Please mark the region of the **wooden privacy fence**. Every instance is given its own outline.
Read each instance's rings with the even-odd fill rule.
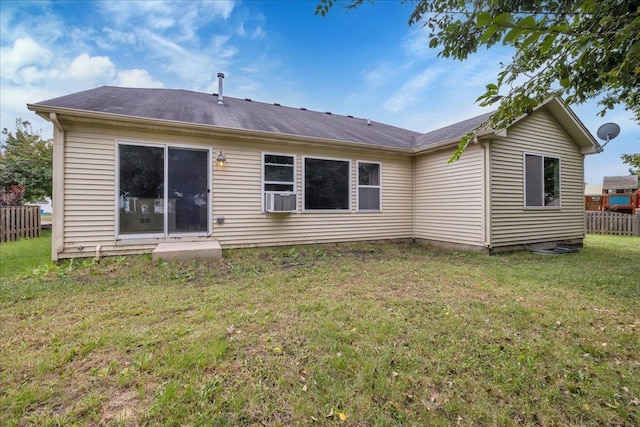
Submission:
[[[640,236],[640,214],[635,215],[606,211],[591,211],[585,213],[585,227],[586,233],[635,236]]]
[[[0,243],[14,241],[23,238],[33,238],[40,237],[41,227],[41,223],[40,206],[18,206],[0,207]]]

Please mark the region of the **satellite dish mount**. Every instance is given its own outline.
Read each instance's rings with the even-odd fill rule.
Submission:
[[[602,152],[604,148],[610,141],[618,136],[620,132],[620,128],[618,124],[614,123],[606,123],[599,127],[597,131],[597,137],[606,142],[600,146],[599,152]]]

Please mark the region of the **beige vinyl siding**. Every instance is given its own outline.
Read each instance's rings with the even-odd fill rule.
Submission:
[[[547,111],[540,109],[508,130],[507,138],[494,140],[490,145],[491,155],[491,239],[493,247],[507,246],[549,241],[580,239],[584,237],[583,224],[583,157],[580,150]],[[560,158],[560,190],[561,208],[524,208],[524,153],[542,155]]]
[[[471,144],[459,160],[453,163],[448,163],[455,149],[447,149],[419,156],[415,159],[415,238],[420,239],[474,246],[484,246],[483,223],[483,157],[482,148],[476,144]]]
[[[97,245],[113,245],[114,241],[115,159],[115,141],[98,134],[91,134],[80,131],[74,131],[72,127],[66,134],[64,164],[64,250],[63,258],[68,254],[79,256],[88,251],[92,256]]]
[[[226,221],[222,224],[214,224],[214,236],[224,247],[237,247],[338,242],[366,240],[410,239],[412,234],[411,225],[412,217],[411,194],[411,157],[387,154],[371,156],[370,151],[358,150],[343,150],[269,144],[246,144],[228,147],[227,164],[224,168],[214,168],[214,190],[213,207],[214,217],[223,216]],[[302,170],[304,156],[351,161],[351,209],[342,211],[303,211],[303,200],[304,184]],[[262,152],[294,155],[296,164],[296,184],[298,211],[294,213],[267,213],[262,211]],[[382,212],[356,212],[356,160],[382,162]]]
[[[134,240],[126,241],[116,239],[116,145],[118,140],[145,142],[174,143],[183,141],[184,137],[170,133],[151,133],[126,129],[65,123],[64,184],[64,209],[63,228],[64,244],[59,258],[95,256],[96,247],[100,246],[102,255],[114,255],[139,253],[151,251],[161,239]],[[201,145],[209,144],[207,140],[196,140]]]
[[[100,246],[102,255],[150,252],[163,238],[116,238],[116,145],[118,140],[130,142],[183,144],[213,148],[213,159],[221,149],[228,160],[223,168],[212,163],[212,235],[191,236],[181,238],[187,240],[217,238],[223,248],[325,242],[392,239],[410,239],[412,235],[412,160],[410,156],[375,152],[371,150],[318,148],[302,144],[279,144],[256,141],[224,140],[212,137],[65,123],[64,188],[64,247],[59,257],[95,256],[96,247]],[[344,212],[302,212],[302,156],[351,160],[351,210]],[[262,211],[262,152],[288,153],[296,156],[296,179],[298,199],[298,214],[268,214]],[[379,161],[382,165],[382,212],[356,212],[356,160]],[[224,223],[216,223],[216,217],[224,217]]]

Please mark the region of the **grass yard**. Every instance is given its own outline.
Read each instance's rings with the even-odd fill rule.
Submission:
[[[407,244],[317,246],[226,251],[223,260],[156,264],[148,256],[67,262],[54,267],[47,263],[0,277],[0,425],[320,425],[357,426],[418,425],[639,425],[640,416],[640,239],[590,235],[579,254],[548,256],[521,253],[493,256],[462,252],[444,252]]]
[[[34,269],[52,267],[51,256],[51,229],[41,229],[41,238],[29,239],[23,239],[13,242],[0,244],[0,280],[9,279],[22,274],[32,273]]]

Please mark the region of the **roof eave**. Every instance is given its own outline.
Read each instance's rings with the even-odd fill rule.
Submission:
[[[413,154],[421,154],[433,151],[440,149],[447,148],[451,146],[457,146],[460,142],[463,136],[454,138],[436,143],[420,147],[413,150]],[[476,136],[476,138],[481,139],[485,139],[490,136],[495,134],[495,131],[493,129],[489,129],[479,132]]]
[[[411,148],[393,147],[382,145],[370,144],[354,141],[348,141],[289,134],[274,132],[232,128],[215,125],[131,116],[114,113],[108,113],[48,106],[36,104],[27,104],[27,108],[50,122],[49,114],[53,113],[57,114],[60,121],[60,115],[85,119],[88,122],[99,124],[108,124],[112,125],[116,122],[149,129],[161,127],[184,133],[197,133],[209,135],[229,137],[237,139],[258,139],[264,142],[284,142],[292,144],[307,144],[329,146],[339,148],[363,148],[408,155],[414,154]]]
[[[580,148],[580,154],[595,154],[601,152],[602,148],[599,144],[571,109],[567,107],[561,99],[557,97],[550,97],[542,103],[535,107],[534,111],[545,107],[549,112]],[[518,117],[506,128],[497,131],[490,129],[479,132],[476,136],[482,138],[491,135],[498,137],[507,137],[509,128],[528,116],[530,114],[523,114]],[[417,154],[426,152],[456,144],[460,142],[460,137],[417,148],[414,152]],[[564,121],[562,116],[569,119]]]

